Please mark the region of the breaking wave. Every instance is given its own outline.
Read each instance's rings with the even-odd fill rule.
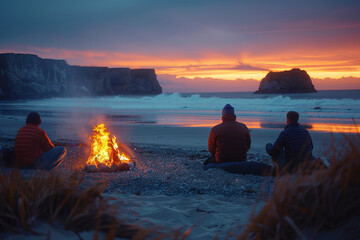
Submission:
[[[265,98],[233,98],[211,97],[203,97],[198,94],[192,94],[187,96],[177,93],[172,94],[162,94],[155,96],[126,96],[104,97],[82,98],[56,98],[41,100],[36,100],[28,101],[21,104],[42,107],[48,106],[60,108],[65,108],[106,109],[114,111],[119,110],[140,110],[163,111],[172,111],[184,113],[211,114],[218,114],[222,109],[224,105],[228,103],[234,106],[236,113],[251,116],[272,116],[285,113],[290,110],[294,110],[306,115],[307,117],[320,118],[349,118],[360,119],[360,99],[305,99],[293,99],[287,96],[273,96]]]

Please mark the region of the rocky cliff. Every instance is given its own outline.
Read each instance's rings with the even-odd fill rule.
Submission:
[[[269,72],[261,81],[259,88],[255,93],[262,94],[277,94],[300,93],[306,93],[317,92],[314,87],[310,78],[306,71],[295,68],[289,71],[275,72]]]
[[[42,59],[35,55],[27,54],[18,54],[6,53],[0,55],[0,99],[25,99],[34,98],[57,97],[97,96],[126,94],[131,95],[147,95],[160,94],[162,89],[157,79],[154,69],[140,69],[118,68],[94,67],[70,66],[63,60]]]

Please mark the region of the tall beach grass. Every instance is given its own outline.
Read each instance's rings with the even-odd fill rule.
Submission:
[[[313,230],[314,237],[318,232],[326,230],[339,228],[353,218],[360,217],[360,135],[359,133],[355,135],[344,135],[344,142],[340,145],[333,145],[331,163],[329,169],[311,170],[307,169],[306,171],[300,169],[297,173],[293,175],[277,176],[275,180],[274,192],[266,201],[264,208],[249,222],[243,233],[238,239],[294,239],[296,238],[305,239],[304,230],[310,226]],[[360,237],[360,229],[352,237]]]
[[[112,212],[114,212],[114,206],[110,206],[105,199],[102,198],[101,194],[105,186],[103,185],[96,185],[84,188],[82,186],[83,181],[77,173],[69,177],[54,173],[47,173],[35,172],[33,176],[24,178],[19,170],[13,170],[8,173],[4,173],[0,174],[0,232],[19,232],[24,231],[33,232],[31,228],[35,221],[45,221],[51,223],[60,222],[64,228],[76,232],[80,232],[85,230],[106,231],[110,240],[114,236],[126,238],[130,238],[144,230],[138,227],[131,226],[119,220]]]

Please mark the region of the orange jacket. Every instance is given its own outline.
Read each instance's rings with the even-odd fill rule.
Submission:
[[[250,132],[244,123],[236,122],[236,115],[224,115],[222,123],[213,127],[210,133],[208,141],[208,148],[210,153],[215,156],[217,162],[227,162],[246,161],[247,156],[247,152],[250,148],[251,144]]]
[[[18,132],[15,141],[15,154],[16,162],[19,167],[26,167],[30,165],[44,152],[48,151],[55,146],[53,144],[44,130],[37,125],[29,123],[22,127]]]

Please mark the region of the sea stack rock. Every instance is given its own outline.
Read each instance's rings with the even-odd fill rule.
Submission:
[[[308,93],[317,92],[315,89],[310,77],[305,70],[301,70],[297,68],[295,68],[289,71],[275,72],[269,72],[266,77],[262,79],[258,90],[253,93],[262,94],[281,94],[302,93]]]
[[[73,66],[69,65],[63,60],[43,59],[35,55],[27,54],[21,54],[5,53],[0,55],[0,99],[30,99],[52,97],[68,97],[91,96],[136,95],[153,95],[162,93],[162,89],[157,79],[154,69],[139,69],[119,68],[93,67]]]

